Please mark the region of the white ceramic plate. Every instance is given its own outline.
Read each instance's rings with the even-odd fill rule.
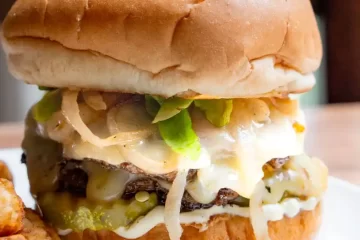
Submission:
[[[329,187],[325,197],[324,206],[323,224],[317,240],[333,240],[356,239],[360,239],[359,233],[360,227],[359,221],[360,213],[360,188],[344,181],[330,177],[329,180]],[[13,174],[15,181],[15,187],[17,192],[23,200],[27,207],[34,207],[34,201],[29,192],[29,186],[26,169],[25,165],[20,162],[22,151],[19,149],[10,149],[8,150],[0,150],[0,160],[4,160],[10,168]]]

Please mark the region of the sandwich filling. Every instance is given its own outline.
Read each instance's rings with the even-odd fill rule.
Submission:
[[[193,216],[193,221],[198,223],[196,212],[201,211],[217,214],[222,213],[243,215],[251,218],[256,236],[266,232],[264,221],[277,219],[266,214],[265,206],[284,206],[292,199],[297,199],[298,212],[303,209],[310,210],[315,207],[326,187],[327,170],[321,161],[303,155],[303,142],[305,127],[304,119],[296,100],[273,98],[198,100],[141,95],[54,89],[49,89],[43,99],[32,108],[27,119],[27,128],[23,144],[24,160],[27,164],[31,188],[46,219],[59,229],[75,231],[110,229],[125,237],[134,238],[141,236],[128,233],[137,224],[144,223],[144,216],[157,214],[159,223],[165,223],[172,240],[181,237],[181,223],[192,221],[188,216]],[[283,214],[294,216],[294,212],[283,211]],[[147,232],[134,231],[140,235]]]

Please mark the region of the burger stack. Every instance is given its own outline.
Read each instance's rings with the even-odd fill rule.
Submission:
[[[304,152],[305,119],[299,105],[299,95],[311,89],[315,83],[313,73],[319,66],[322,55],[321,42],[310,0],[282,1],[157,0],[141,1],[112,0],[72,1],[50,0],[17,0],[3,23],[3,46],[7,56],[9,68],[15,77],[44,90],[44,97],[29,110],[23,147],[31,188],[46,222],[52,225],[63,239],[109,239],[114,240],[137,239],[181,240],[212,239],[309,239],[318,231],[321,218],[321,200],[327,186],[327,169],[320,160],[307,156]]]

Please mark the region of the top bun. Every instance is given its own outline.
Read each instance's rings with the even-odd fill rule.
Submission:
[[[319,67],[322,55],[321,40],[312,8],[309,0],[255,0],[145,0],[17,0],[4,21],[3,28],[3,44],[8,57],[9,67],[13,74],[29,83],[46,86],[84,88],[111,91],[146,93],[167,96],[178,95],[188,97],[249,97],[307,91],[314,85],[314,79],[311,73]]]

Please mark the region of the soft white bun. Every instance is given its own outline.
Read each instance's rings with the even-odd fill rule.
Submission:
[[[271,1],[259,0],[255,1],[185,0],[156,0],[143,1],[111,0],[73,1],[51,0],[17,0],[3,23],[3,40],[11,69],[15,76],[29,83],[47,86],[89,88],[110,91],[132,92],[156,94],[167,96],[178,95],[192,97],[198,96],[225,97],[246,97],[267,94],[278,94],[292,92],[302,92],[311,88],[314,83],[311,73],[318,68],[322,54],[320,37],[311,5],[309,0],[279,1]]]

